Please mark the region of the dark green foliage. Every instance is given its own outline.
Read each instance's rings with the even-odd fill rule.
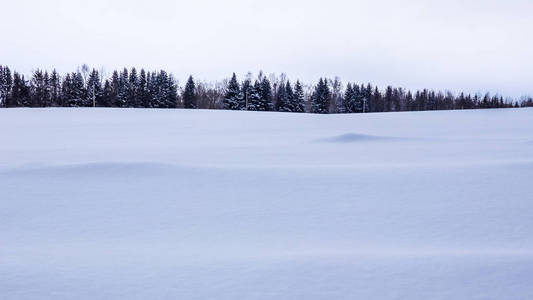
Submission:
[[[261,89],[260,93],[261,95],[261,99],[260,104],[257,110],[264,111],[269,111],[273,110],[272,95],[272,88],[269,80],[265,77],[264,76],[261,82]]]
[[[320,78],[318,85],[315,88],[315,90],[312,96],[313,103],[312,104],[312,112],[315,113],[324,114],[329,113],[329,110],[331,94],[328,86],[327,81]]]
[[[236,77],[236,73],[233,73],[232,77],[227,86],[223,104],[225,109],[234,110],[239,110],[240,108],[240,87]]]
[[[300,81],[297,81],[295,85],[294,91],[293,102],[292,104],[293,108],[293,112],[305,112],[305,97],[302,85],[301,85]]]
[[[184,108],[187,108],[192,109],[197,107],[196,88],[192,75],[188,78],[183,94],[183,100]]]

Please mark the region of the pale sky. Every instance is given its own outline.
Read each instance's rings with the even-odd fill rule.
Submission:
[[[143,1],[69,0],[0,0],[0,26],[2,30],[0,46],[0,63],[27,74],[36,68],[50,69],[56,67],[61,73],[74,70],[83,63],[96,68],[104,67],[108,71],[125,66],[152,69],[164,69],[174,74],[182,83],[189,73],[202,80],[222,80],[235,72],[242,77],[246,72],[285,73],[291,78],[313,83],[321,76],[339,76],[344,81],[369,82],[383,86],[388,84],[413,89],[422,87],[472,92],[488,91],[515,97],[525,94],[533,95],[533,0],[449,0],[443,1],[423,0],[330,0],[326,1],[304,0],[272,0],[268,1],[236,0],[215,1],[211,0],[180,1],[160,0]]]

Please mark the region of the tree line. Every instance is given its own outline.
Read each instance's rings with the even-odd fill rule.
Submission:
[[[42,70],[35,70],[28,81],[21,73],[11,71],[9,67],[0,65],[0,107],[110,107],[153,108],[191,108],[266,111],[326,113],[353,113],[468,109],[523,107],[533,106],[533,98],[524,96],[519,101],[488,93],[483,95],[434,91],[427,89],[414,91],[388,86],[383,90],[370,84],[349,83],[344,87],[339,78],[321,78],[316,85],[306,85],[298,81],[291,83],[284,74],[266,76],[261,71],[255,79],[250,73],[240,82],[235,74],[221,82],[210,83],[195,81],[191,75],[182,89],[171,74],[163,70],[159,72],[124,68],[122,71],[114,70],[109,78],[105,78],[104,73],[84,65],[76,71],[61,75],[54,70],[50,73]]]

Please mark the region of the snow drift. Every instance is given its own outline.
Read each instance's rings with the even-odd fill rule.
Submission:
[[[0,272],[0,291],[3,299],[527,299],[533,298],[533,205],[530,193],[533,170],[533,110],[523,109],[344,115],[323,115],[185,110],[109,109],[4,109],[0,111]]]

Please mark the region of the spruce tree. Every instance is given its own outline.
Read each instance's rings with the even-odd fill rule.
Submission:
[[[385,89],[384,106],[383,111],[386,112],[387,112],[391,111],[392,107],[393,95],[393,90],[391,86],[387,86],[386,91]]]
[[[108,107],[112,107],[114,103],[114,91],[112,85],[112,84],[109,80],[105,80],[104,86],[101,99],[97,106]]]
[[[252,91],[252,87],[251,80],[250,78],[247,78],[242,82],[240,92],[238,99],[239,107],[240,110],[247,110],[248,108],[249,101],[249,97]]]
[[[167,71],[161,70],[156,76],[155,84],[156,92],[156,102],[157,107],[162,108],[177,108],[177,87],[174,80],[172,75],[167,74]]]
[[[372,112],[381,112],[383,108],[383,98],[381,93],[377,86],[374,89],[372,106],[371,109]]]
[[[355,96],[354,94],[354,90],[351,83],[348,83],[346,87],[346,88],[343,99],[341,108],[339,112],[342,113],[353,113],[355,109],[354,104],[354,100]]]
[[[111,92],[108,96],[109,96],[109,103],[111,107],[120,107],[119,99],[120,87],[120,78],[119,74],[117,70],[114,70],[112,75],[110,84]]]
[[[102,92],[102,85],[98,70],[93,69],[92,70],[89,75],[87,82],[87,98],[88,106],[99,106],[99,105],[102,101],[101,102]]]
[[[44,76],[44,85],[45,93],[43,101],[43,107],[50,107],[51,105],[51,82],[50,77],[47,71],[45,71]]]
[[[361,113],[363,112],[364,92],[364,88],[362,89],[359,85],[355,84],[354,83],[353,90],[353,98],[351,102],[352,102],[352,111],[350,112],[357,113]]]
[[[240,108],[239,102],[240,88],[235,73],[233,73],[232,77],[228,84],[224,97],[223,104],[225,109],[234,110],[239,110]]]
[[[30,91],[30,87],[28,86],[24,76],[14,71],[13,78],[13,84],[12,91],[10,107],[31,107]]]
[[[315,88],[312,98],[313,101],[312,106],[312,112],[315,113],[325,114],[329,113],[330,100],[331,94],[327,83],[324,79],[320,78],[319,82]]]
[[[139,86],[138,91],[140,103],[140,106],[147,108],[152,107],[152,97],[150,92],[148,88],[149,84],[147,75],[144,69],[141,69],[140,75],[139,78]]]
[[[295,110],[294,105],[293,107],[294,101],[294,97],[295,97],[290,81],[287,81],[287,83],[285,87],[286,105],[286,111],[290,112],[294,112]]]
[[[300,81],[297,81],[295,85],[294,91],[293,102],[292,107],[293,105],[293,111],[296,112],[305,112],[305,97],[302,85],[301,85]]]
[[[280,111],[284,112],[289,111],[288,108],[288,100],[286,92],[286,87],[284,81],[280,82],[277,88],[276,98],[275,109],[276,111]]]
[[[48,100],[48,93],[44,74],[41,70],[37,69],[33,74],[32,78],[30,82],[31,104],[32,107],[43,107],[47,106]]]
[[[261,103],[259,106],[258,110],[265,111],[270,111],[273,109],[272,98],[272,88],[269,80],[265,77],[263,77],[261,81],[261,92],[260,90],[261,97]]]
[[[188,79],[183,92],[183,100],[184,108],[193,109],[197,107],[197,103],[196,88],[192,75],[188,77]]]
[[[257,80],[256,80],[250,90],[250,92],[248,98],[248,110],[256,111],[260,111],[262,107],[261,98],[261,83]]]
[[[10,69],[6,66],[4,67],[0,66],[0,106],[7,107],[9,107],[10,94],[11,94],[13,83],[13,78],[12,78]]]
[[[414,110],[414,100],[411,91],[408,91],[406,96],[406,100],[407,110],[410,111]]]
[[[84,80],[82,75],[79,71],[72,74],[72,94],[73,98],[71,100],[73,104],[72,106],[80,107],[81,106],[88,106],[88,102],[86,97],[86,93],[84,85]]]
[[[119,82],[117,98],[117,107],[128,107],[130,98],[129,97],[130,86],[129,83],[129,76],[127,68],[124,68],[122,72],[120,72],[119,78]]]
[[[138,90],[138,84],[139,86],[137,72],[135,68],[132,68],[130,73],[129,76],[127,90],[127,107],[139,107]]]
[[[50,79],[50,96],[51,106],[62,106],[61,99],[61,85],[60,78],[58,74],[55,69],[54,69],[51,74]]]

